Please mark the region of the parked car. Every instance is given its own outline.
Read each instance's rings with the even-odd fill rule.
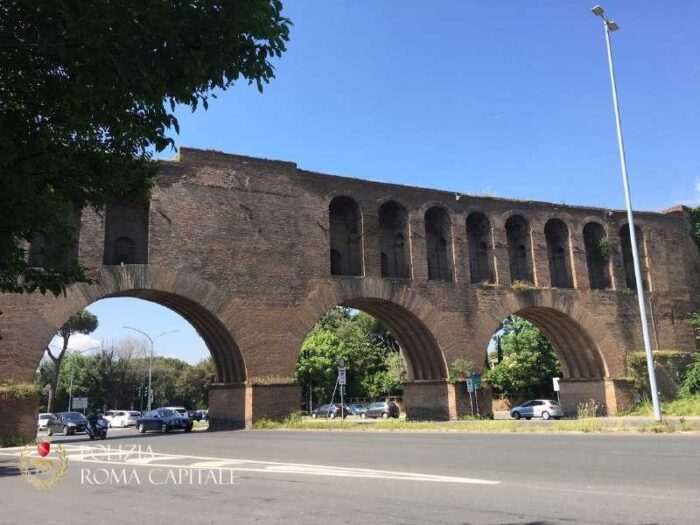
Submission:
[[[189,412],[185,407],[181,406],[170,406],[168,407],[162,407],[173,411],[174,411],[178,413],[183,417],[185,417],[189,418]]]
[[[533,417],[540,417],[545,420],[552,418],[559,419],[563,416],[563,412],[561,406],[558,401],[547,399],[534,399],[512,408],[510,412],[511,417],[515,419],[525,418],[529,420]]]
[[[183,430],[186,432],[191,432],[194,423],[187,417],[178,412],[168,408],[159,408],[146,413],[141,417],[137,418],[136,424],[139,432],[142,433],[152,430],[158,430],[164,433],[168,433],[172,430]]]
[[[201,421],[202,419],[202,415],[201,411],[197,410],[190,410],[186,412],[188,412],[188,416],[190,420],[197,421]]]
[[[389,417],[398,418],[400,414],[400,409],[395,403],[386,401],[378,401],[370,404],[367,408],[366,412],[360,414],[360,418],[379,418],[388,419]]]
[[[38,422],[37,427],[38,431],[45,430],[47,429],[47,426],[49,421],[52,417],[56,417],[51,413],[40,413],[38,417]]]
[[[334,419],[337,417],[341,417],[341,408],[339,404],[325,404],[318,407],[311,412],[311,417],[315,419],[318,418],[325,418]],[[350,415],[346,411],[345,416]]]
[[[87,421],[83,414],[76,412],[60,412],[62,413],[57,413],[47,422],[47,431],[50,436],[56,433],[62,433],[66,435],[71,435],[80,432],[85,432]]]
[[[354,415],[358,415],[360,416],[367,411],[367,407],[365,405],[358,403],[354,403],[356,404],[351,404],[348,408],[351,414]]]
[[[118,427],[122,428],[130,426],[135,426],[138,418],[141,416],[141,413],[137,411],[115,411],[110,420],[109,421],[109,427]]]
[[[118,410],[108,410],[102,414],[102,417],[106,420],[107,420],[111,427],[111,421],[114,415],[118,412],[121,412]]]

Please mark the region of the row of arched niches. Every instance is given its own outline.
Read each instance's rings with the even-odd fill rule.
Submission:
[[[349,197],[340,196],[333,199],[329,204],[330,227],[330,266],[332,275],[362,276],[364,257],[361,213],[357,201]],[[412,260],[408,213],[404,206],[395,201],[387,201],[378,208],[378,231],[381,277],[400,279],[412,279]],[[449,213],[443,207],[435,205],[424,213],[424,232],[429,280],[454,281],[452,228]],[[472,212],[466,218],[465,228],[468,245],[470,282],[474,284],[494,283],[494,238],[490,219],[482,212]],[[505,229],[511,282],[533,283],[533,267],[532,230],[528,219],[520,214],[513,214],[505,221]],[[574,282],[569,228],[563,220],[551,217],[544,226],[551,286],[561,288],[574,288]],[[592,221],[583,226],[583,235],[589,280],[591,289],[608,289],[613,288],[610,269],[610,259],[618,254],[611,250],[607,232],[602,224]],[[632,290],[636,289],[629,227],[626,223],[619,230],[620,248],[625,286]],[[637,245],[642,254],[642,231],[635,225]]]

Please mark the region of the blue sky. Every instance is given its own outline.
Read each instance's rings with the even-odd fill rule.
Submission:
[[[303,169],[467,193],[609,207],[624,207],[602,26],[590,12],[594,1],[470,1],[306,0],[286,3],[285,14],[294,21],[287,53],[275,63],[278,77],[260,95],[255,88],[241,84],[211,100],[208,111],[177,110],[181,132],[175,139],[178,145],[294,161]],[[681,202],[700,204],[700,32],[700,2],[663,3],[633,0],[605,2],[607,13],[622,26],[613,41],[633,198],[635,209],[660,210]],[[208,352],[191,328],[168,310],[135,299],[108,299],[89,308],[99,314],[101,325],[94,338],[114,338],[126,333],[118,327],[128,323],[153,333],[179,328],[184,332],[160,339],[161,352],[195,362]]]

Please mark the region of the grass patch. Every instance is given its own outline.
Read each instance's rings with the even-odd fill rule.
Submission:
[[[369,423],[365,423],[355,420],[315,420],[294,416],[282,421],[276,421],[264,419],[255,423],[252,429],[273,430],[313,430],[374,432],[378,431],[417,432],[511,432],[526,433],[571,432],[596,433],[609,432],[628,432],[659,433],[700,431],[700,421],[687,422],[682,418],[660,424],[636,425],[623,422],[606,422],[595,419],[553,421],[549,424],[543,425],[524,424],[516,421],[473,420],[467,421],[463,420],[448,422],[391,420],[383,420]]]
[[[4,436],[0,438],[0,448],[14,447],[23,446],[33,443],[37,440],[33,438],[31,439],[27,439],[17,436]]]
[[[700,395],[697,395],[660,403],[663,415],[674,416],[700,416]],[[622,415],[641,416],[651,416],[653,412],[652,402],[648,399],[646,399]]]

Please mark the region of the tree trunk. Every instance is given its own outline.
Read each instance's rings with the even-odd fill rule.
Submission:
[[[47,405],[47,413],[53,413],[54,405],[56,398],[57,387],[60,375],[60,370],[63,358],[68,347],[68,343],[69,337],[63,337],[63,347],[58,357],[54,357],[50,350],[49,350],[48,354],[54,364],[53,375],[50,384]]]

